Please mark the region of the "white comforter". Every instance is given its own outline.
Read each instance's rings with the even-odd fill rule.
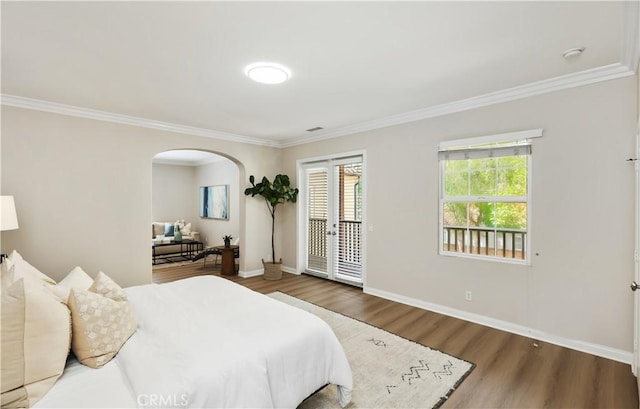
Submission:
[[[316,316],[274,300],[218,277],[203,276],[161,285],[149,285],[127,288],[126,292],[135,309],[139,328],[123,347],[115,359],[129,382],[138,405],[146,407],[215,407],[292,408],[325,384],[336,384],[341,405],[345,406],[350,400],[352,385],[351,371],[342,347],[327,324]]]

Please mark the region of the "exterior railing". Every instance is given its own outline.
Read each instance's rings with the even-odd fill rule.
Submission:
[[[467,227],[445,226],[443,229],[443,251],[483,255],[505,258],[518,259],[526,260],[526,230],[501,228],[503,229],[497,229],[482,227]]]
[[[445,226],[443,230],[443,251],[492,256],[502,258],[521,259],[526,260],[526,243],[527,235],[526,230],[514,229],[496,229],[480,227],[467,227]],[[362,260],[361,247],[360,243],[362,234],[360,221],[340,221],[338,232],[341,241],[338,254],[339,262],[356,263],[360,264]],[[327,219],[311,218],[309,224],[308,256],[312,259],[327,259]]]
[[[327,219],[310,218],[308,228],[309,237],[308,238],[308,254],[311,256],[322,257],[326,258],[327,252],[326,244],[327,245],[326,235],[327,233]]]
[[[361,253],[361,227],[362,223],[359,221],[349,221],[343,220],[339,222],[339,236],[340,240],[339,251],[339,260],[345,262],[360,264],[362,262]]]
[[[362,254],[360,242],[362,237],[362,222],[349,220],[341,220],[337,231],[336,232],[340,241],[338,247],[338,256],[340,261],[355,263],[362,263]],[[309,218],[309,248],[308,250],[309,256],[318,257],[327,257],[327,219]]]

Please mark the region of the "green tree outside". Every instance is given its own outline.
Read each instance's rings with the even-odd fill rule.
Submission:
[[[527,204],[523,202],[499,202],[500,198],[527,196],[527,156],[510,156],[508,157],[459,160],[446,160],[445,165],[445,182],[444,191],[446,200],[444,204],[444,226],[460,226],[523,229],[527,229]]]

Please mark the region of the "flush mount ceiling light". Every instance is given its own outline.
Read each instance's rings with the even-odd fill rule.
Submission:
[[[575,48],[571,48],[567,50],[563,53],[563,58],[567,59],[580,55],[585,49],[585,47],[577,47]]]
[[[280,64],[263,62],[258,62],[246,66],[244,70],[245,74],[251,79],[257,82],[265,84],[279,84],[289,79],[291,75],[291,71],[286,67]]]

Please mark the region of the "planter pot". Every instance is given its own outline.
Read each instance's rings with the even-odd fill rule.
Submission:
[[[279,262],[265,262],[263,259],[262,261],[264,269],[264,276],[263,276],[265,280],[280,280],[282,277],[282,259],[280,259]]]

